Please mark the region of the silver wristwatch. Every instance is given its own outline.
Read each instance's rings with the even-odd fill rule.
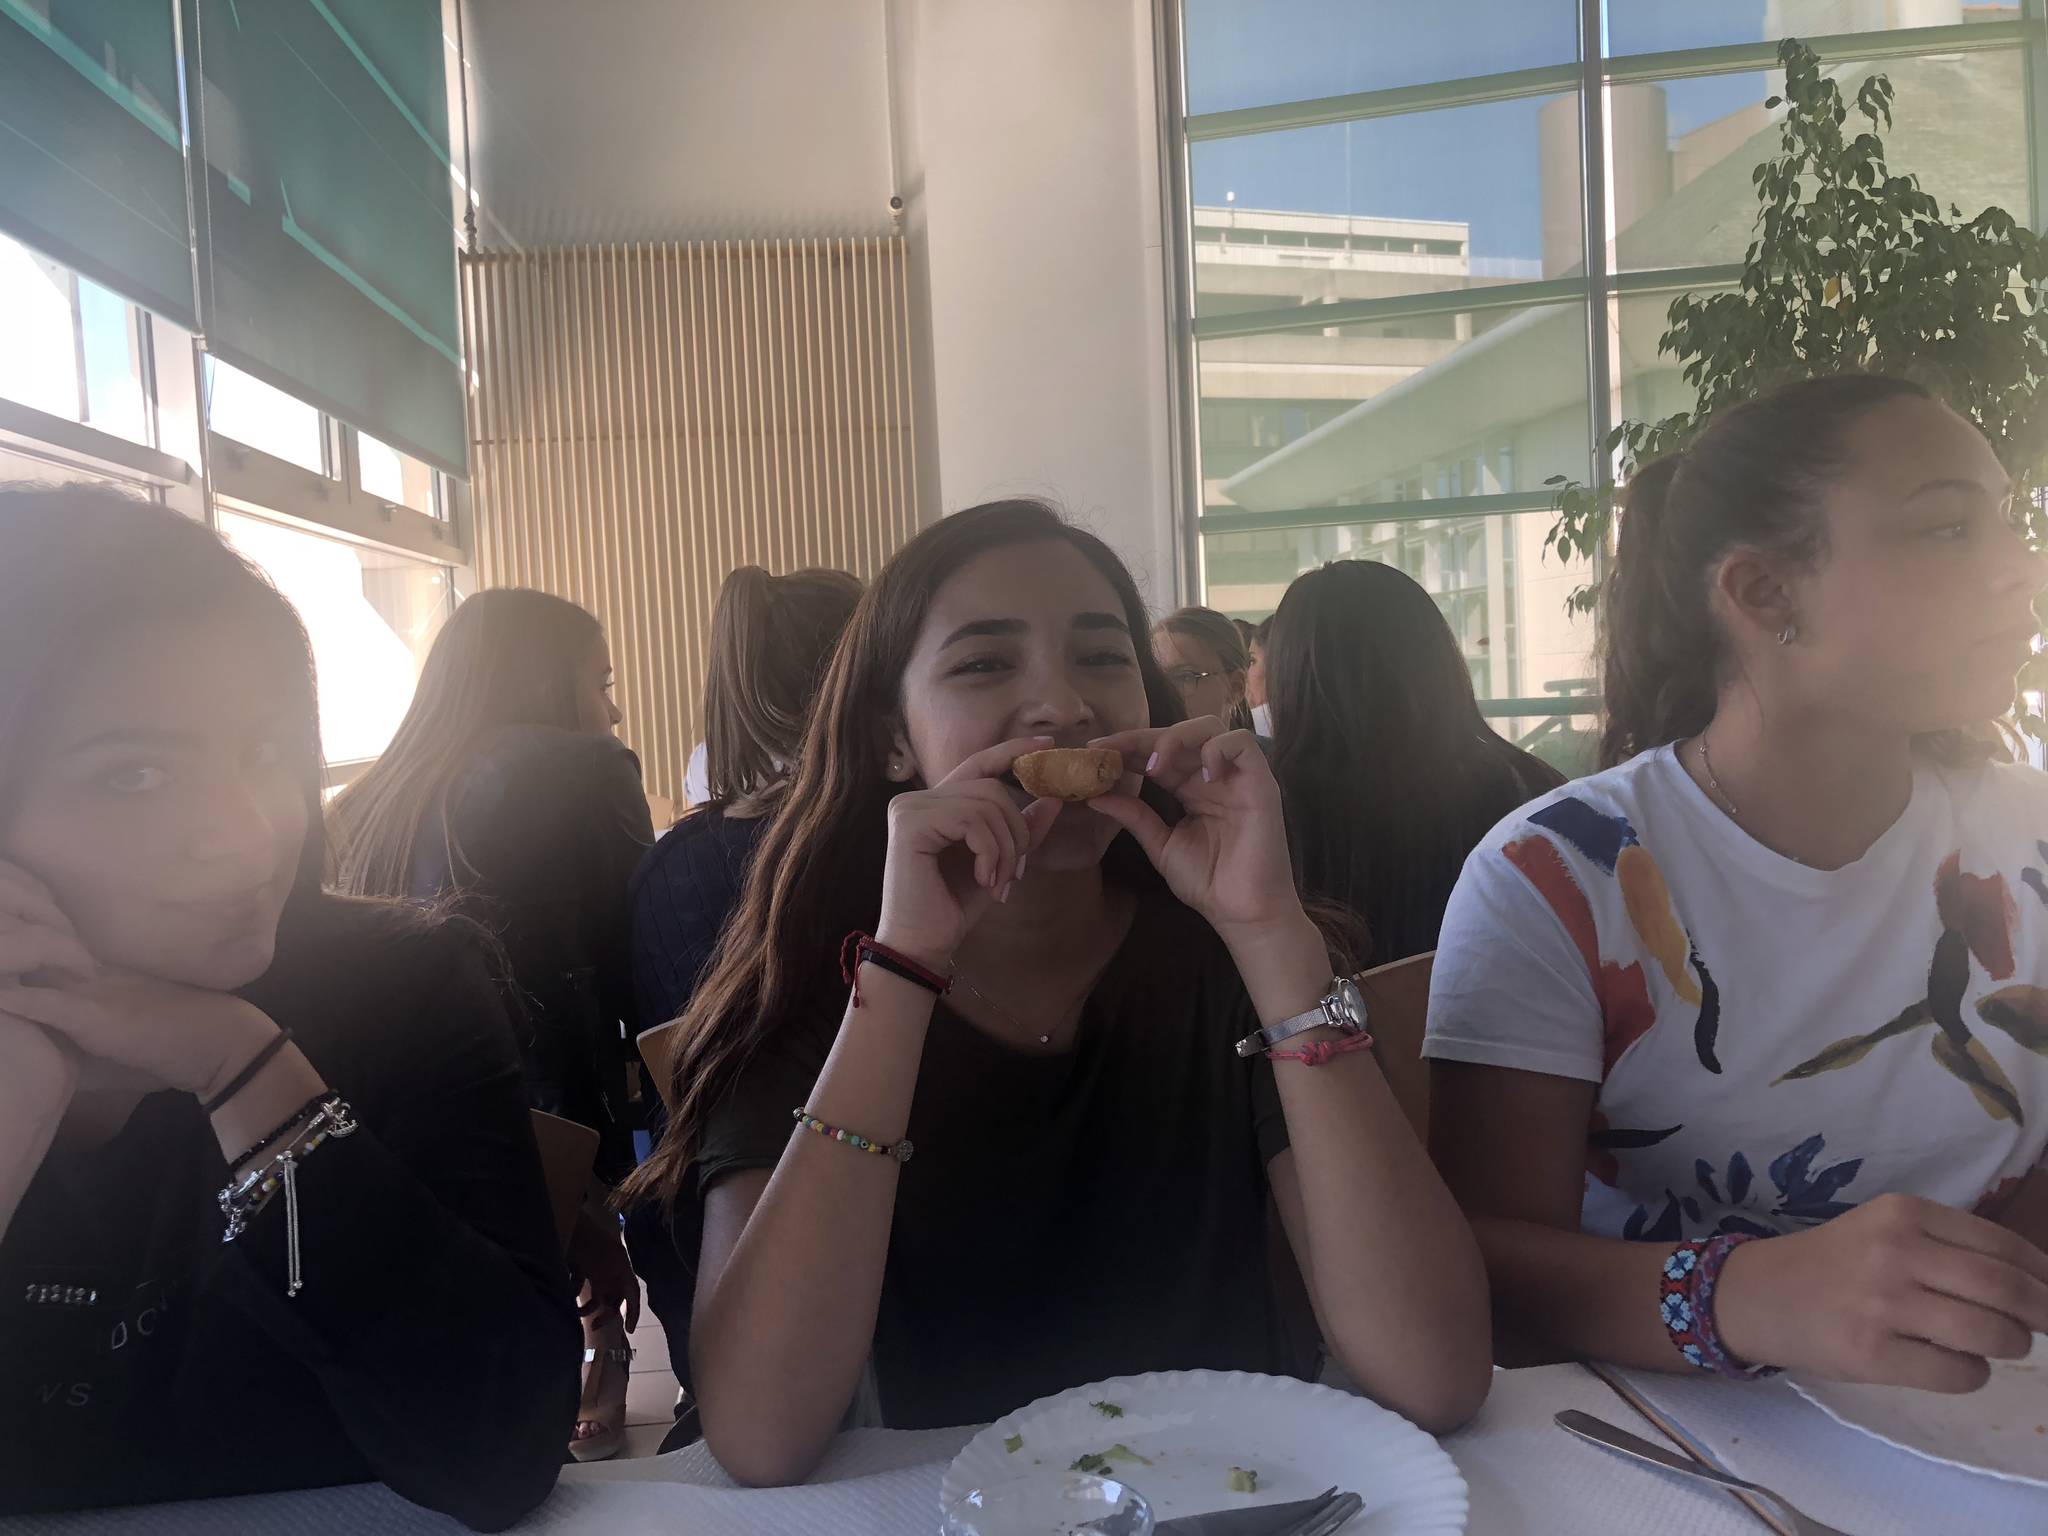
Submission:
[[[1247,1058],[1274,1048],[1286,1041],[1315,1028],[1330,1027],[1349,1035],[1359,1034],[1368,1028],[1368,1007],[1362,990],[1350,976],[1333,980],[1332,990],[1311,1009],[1263,1029],[1237,1042],[1236,1052],[1239,1057]]]

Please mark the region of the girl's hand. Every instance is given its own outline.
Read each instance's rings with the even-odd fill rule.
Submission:
[[[99,968],[47,887],[20,867],[0,859],[0,988],[26,979],[87,981],[97,977]]]
[[[938,970],[949,970],[953,952],[992,902],[1004,898],[1026,857],[1057,816],[1061,802],[1041,799],[1019,811],[1012,790],[997,779],[1021,756],[1053,745],[1049,737],[1013,739],[967,758],[935,787],[898,793],[890,802],[888,840],[878,940]]]
[[[91,981],[67,980],[54,985],[0,984],[0,1016],[38,1025],[83,1056],[87,1070],[104,1062],[132,1079],[188,1092],[203,1100],[218,1094],[277,1033],[277,1026],[256,1007],[235,997],[124,974],[104,972]]]
[[[1216,717],[1203,717],[1173,726],[1118,733],[1090,744],[1123,752],[1127,761],[1145,763],[1142,774],[1176,797],[1188,813],[1171,829],[1136,793],[1138,779],[1128,775],[1120,789],[1088,804],[1132,834],[1178,898],[1200,913],[1226,940],[1275,924],[1299,924],[1304,918],[1292,874],[1278,787],[1252,732],[1227,730]]]
[[[1729,1255],[1717,1293],[1716,1312],[1723,1340],[1740,1358],[1842,1379],[1956,1393],[1976,1390],[1989,1378],[1988,1360],[2025,1358],[2038,1331],[2048,1331],[2048,1256],[2020,1236],[1963,1211],[1904,1194],[1886,1194],[1812,1229],[1742,1246]]]

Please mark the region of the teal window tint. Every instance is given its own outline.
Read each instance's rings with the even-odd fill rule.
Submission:
[[[192,276],[171,0],[0,0],[0,229],[111,289],[187,326],[193,325]]]
[[[455,474],[464,472],[465,432],[440,5],[434,0],[197,0],[197,53],[204,89],[205,210],[211,251],[209,345],[224,358],[392,445]]]
[[[1579,21],[1576,0],[1257,0],[1186,0],[1183,12],[1189,112],[1205,113],[1572,63],[1579,57]]]

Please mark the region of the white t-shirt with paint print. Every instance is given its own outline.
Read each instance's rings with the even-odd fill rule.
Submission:
[[[1779,856],[1749,837],[1709,800],[1667,747],[1548,794],[1496,827],[1469,858],[1448,908],[1436,957],[1425,1055],[1596,1082],[1583,1226],[1587,1233],[1664,1241],[1728,1231],[1776,1233],[1814,1224],[1891,1190],[1990,1213],[2042,1156],[2048,1125],[2048,776],[2028,767],[1917,768],[1908,808],[1854,865],[1822,872]]]

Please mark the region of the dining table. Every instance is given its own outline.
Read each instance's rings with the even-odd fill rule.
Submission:
[[[1551,1365],[1496,1372],[1489,1398],[1474,1421],[1440,1441],[1462,1472],[1470,1496],[1467,1536],[1747,1536],[1790,1528],[1714,1486],[1624,1459],[1558,1429],[1555,1415],[1572,1408],[1783,1493],[1809,1515],[1853,1536],[2048,1532],[2048,1490],[1929,1461],[1838,1424],[1778,1379],[1748,1382]],[[950,1462],[981,1426],[916,1431],[854,1430],[839,1435],[810,1482],[791,1488],[743,1489],[724,1474],[702,1443],[662,1455],[566,1468],[552,1496],[513,1528],[520,1533],[591,1533],[603,1536],[937,1536],[940,1484]],[[192,1536],[274,1532],[302,1536],[452,1536],[464,1527],[373,1484],[166,1505],[0,1518],[0,1536]]]

